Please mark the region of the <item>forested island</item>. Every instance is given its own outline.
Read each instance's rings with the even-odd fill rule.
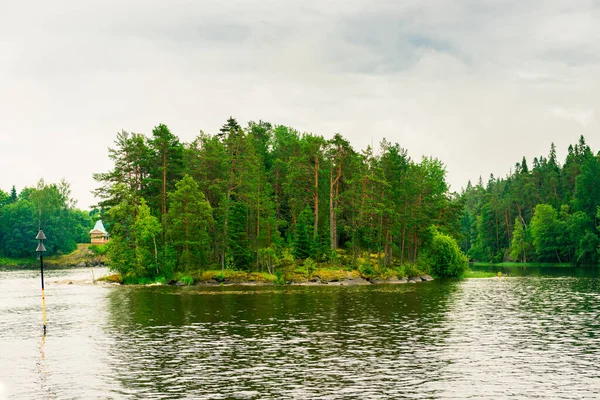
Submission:
[[[429,274],[440,277],[462,276],[467,269],[467,261],[488,262],[537,262],[597,265],[599,244],[600,160],[582,138],[570,148],[562,166],[557,159],[555,145],[551,144],[549,155],[534,158],[531,169],[524,157],[506,177],[470,183],[459,193],[450,193],[444,163],[430,156],[414,161],[400,145],[383,140],[378,148],[355,149],[340,133],[330,139],[261,121],[243,127],[230,117],[217,134],[202,133],[190,143],[184,143],[163,124],[156,126],[150,135],[120,131],[108,155],[115,165],[111,170],[93,175],[99,186],[95,194],[101,201],[91,213],[74,208],[68,183],[48,184],[40,181],[36,187],[6,193],[0,190],[0,256],[9,259],[32,257],[38,227],[53,233],[48,254],[66,254],[89,240],[89,229],[101,217],[110,235],[110,243],[95,251],[107,254],[109,265],[127,283],[247,280],[269,282],[325,281],[348,277],[382,280]]]
[[[318,268],[353,269],[363,276],[390,277],[431,273],[441,276],[461,274],[467,262],[455,242],[460,232],[461,203],[449,193],[444,165],[437,159],[425,158],[415,163],[399,145],[383,141],[378,149],[355,150],[339,133],[329,140],[314,134],[301,134],[292,128],[251,121],[244,129],[231,117],[215,135],[201,133],[192,143],[183,143],[163,124],[156,126],[151,136],[121,131],[109,153],[114,169],[94,176],[103,185],[96,191],[111,238],[108,250],[111,266],[125,277],[168,278],[179,273],[188,276],[206,271],[232,270],[268,274],[287,281],[299,274],[309,278]]]

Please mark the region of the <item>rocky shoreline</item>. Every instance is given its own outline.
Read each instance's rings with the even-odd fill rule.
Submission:
[[[294,282],[294,281],[285,283],[286,286],[355,286],[391,284],[402,284],[424,282],[432,281],[435,279],[429,275],[422,275],[406,278],[375,279],[371,280],[362,278],[352,278],[329,281],[323,281],[318,278],[300,282]],[[202,282],[198,282],[190,286],[272,286],[276,285],[275,283],[250,281],[246,282],[219,282],[215,280],[210,280]],[[183,282],[175,282],[174,285],[179,286],[186,286]]]
[[[405,278],[376,279],[370,280],[362,278],[352,278],[330,281],[322,281],[318,278],[301,282],[287,282],[283,286],[363,286],[367,285],[406,284],[432,281],[435,279],[429,275],[422,275]],[[215,280],[209,280],[187,285],[179,281],[167,284],[171,286],[275,286],[278,284],[271,282],[256,281],[236,282],[219,282]],[[48,284],[63,284],[92,285],[92,284],[104,286],[122,286],[122,283],[104,281],[100,279],[93,281],[88,279],[84,280],[63,279],[59,280],[49,281]],[[143,285],[132,285],[135,286],[159,286],[165,284],[157,283]]]

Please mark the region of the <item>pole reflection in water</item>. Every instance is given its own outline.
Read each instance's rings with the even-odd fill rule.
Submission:
[[[45,341],[46,337],[45,333],[41,338],[40,343],[40,358],[37,363],[37,368],[39,380],[40,388],[40,394],[47,395],[46,391],[47,385],[48,373],[46,369],[45,350]]]

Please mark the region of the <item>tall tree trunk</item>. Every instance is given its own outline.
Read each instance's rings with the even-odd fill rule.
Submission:
[[[334,251],[337,249],[337,222],[336,218],[337,198],[339,191],[339,180],[341,176],[341,164],[338,164],[337,173],[335,180],[333,178],[333,168],[330,169],[330,232],[331,250]],[[336,199],[334,202],[334,186],[336,191],[335,195]]]
[[[401,246],[400,264],[403,265],[404,263],[405,243],[406,226],[406,222],[407,216],[406,218],[407,212],[407,202],[405,198],[404,205],[404,214],[403,218],[404,218],[402,229]]]
[[[165,229],[166,228],[165,224],[166,206],[166,196],[167,198],[166,191],[167,174],[166,157],[166,149],[164,149],[163,152],[163,172],[162,193],[162,206],[161,211],[163,226],[163,233]]]
[[[256,235],[254,241],[254,249],[256,256],[256,262],[258,265],[258,249],[259,245],[258,244],[260,233],[260,179],[259,179],[257,187],[258,187],[257,192],[258,190],[257,207],[257,224]]]
[[[329,210],[330,233],[330,249],[335,252],[335,225],[334,220],[333,197],[333,170],[331,167],[330,172],[330,188],[329,195],[330,193]]]
[[[314,181],[314,219],[313,238],[316,240],[318,237],[318,226],[319,220],[318,222],[319,212],[319,189],[318,185],[319,173],[319,159],[317,155],[314,158],[315,162]]]

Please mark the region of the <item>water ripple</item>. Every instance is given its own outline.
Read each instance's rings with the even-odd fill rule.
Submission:
[[[14,398],[29,397],[56,398],[207,399],[353,399],[409,398],[413,399],[518,398],[600,398],[600,375],[596,366],[600,363],[600,280],[596,277],[531,277],[434,282],[412,285],[382,287],[224,288],[105,288],[90,286],[62,285],[49,290],[49,334],[42,343],[39,338],[39,305],[33,276],[11,277],[0,275],[0,386],[6,386]]]

